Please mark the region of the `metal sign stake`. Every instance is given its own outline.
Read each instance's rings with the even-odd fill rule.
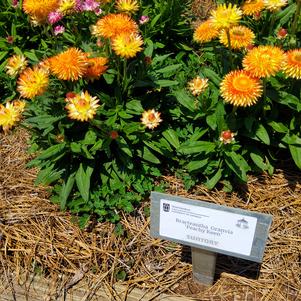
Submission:
[[[193,247],[191,248],[192,256],[192,262],[193,278],[198,282],[205,285],[212,285],[214,280],[215,271],[216,265],[216,261],[217,253],[197,248]]]

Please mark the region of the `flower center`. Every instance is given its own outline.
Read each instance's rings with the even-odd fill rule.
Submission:
[[[150,122],[154,122],[156,119],[156,117],[154,113],[150,113],[148,117],[148,118]]]
[[[244,36],[244,32],[242,30],[236,29],[232,31],[232,34],[237,36],[242,37]]]
[[[236,90],[244,92],[248,91],[250,88],[250,79],[248,77],[244,76],[239,76],[241,77],[234,78],[233,82],[233,86]]]
[[[76,106],[78,111],[80,112],[84,112],[88,110],[89,108],[89,102],[82,98],[78,100]]]
[[[301,62],[301,53],[296,53],[293,57],[293,61],[297,62],[299,65]]]

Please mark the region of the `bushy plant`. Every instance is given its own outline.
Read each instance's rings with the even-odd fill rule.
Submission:
[[[194,4],[174,0],[138,1],[133,0],[101,1],[60,0],[42,1],[25,0],[4,3],[1,15],[2,32],[1,71],[0,79],[3,84],[3,98],[6,103],[0,107],[0,123],[6,133],[24,115],[23,125],[32,132],[30,151],[37,156],[28,165],[41,168],[35,183],[53,186],[53,201],[81,216],[82,224],[92,215],[115,222],[119,220],[119,211],[132,212],[150,190],[162,188],[155,181],[162,173],[175,172],[184,179],[188,189],[200,180],[211,189],[219,183],[229,192],[232,188],[233,180],[247,182],[247,173],[255,171],[273,173],[278,154],[291,155],[297,166],[301,169],[300,103],[301,54],[299,37],[300,29],[300,1],[267,1],[256,0],[233,4],[228,1],[220,1],[212,6],[206,19],[198,21]]]

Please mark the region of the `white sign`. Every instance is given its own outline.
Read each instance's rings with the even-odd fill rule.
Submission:
[[[257,217],[242,215],[224,211],[195,206],[164,199],[160,199],[160,221],[159,234],[162,236],[179,240],[186,242],[218,249],[235,253],[249,256],[251,252],[257,221]]]

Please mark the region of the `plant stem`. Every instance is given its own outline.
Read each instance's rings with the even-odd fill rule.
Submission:
[[[301,0],[297,0],[297,6],[294,18],[292,25],[292,35],[295,35],[297,29],[298,19],[300,15],[301,5]]]
[[[269,32],[269,36],[271,36],[275,22],[276,18],[275,20],[275,13],[272,13],[271,22]]]
[[[229,29],[225,29],[226,31],[228,43],[228,45],[230,56],[230,64],[232,71],[234,68],[233,61],[233,57],[232,53],[231,44],[230,32]]]

